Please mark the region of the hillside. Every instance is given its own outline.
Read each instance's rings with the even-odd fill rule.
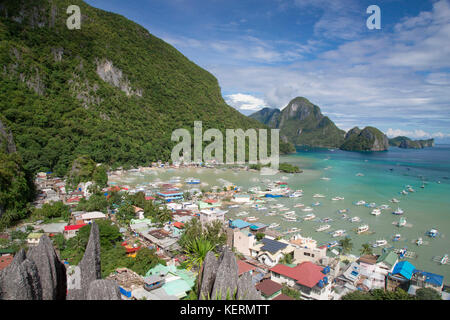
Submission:
[[[388,149],[389,144],[386,135],[376,128],[372,127],[366,127],[362,130],[356,127],[347,132],[345,136],[345,140],[340,149],[348,151],[384,151]]]
[[[341,130],[327,117],[322,114],[320,108],[305,98],[301,97],[297,97],[289,102],[289,103],[283,110],[265,108],[249,116],[271,127],[280,129],[280,137],[298,146],[305,145],[319,147],[339,147],[343,142],[345,132]]]
[[[407,137],[401,136],[400,136],[390,139],[389,140],[389,145],[401,148],[410,149],[420,149],[428,147],[434,147],[434,139],[420,140],[413,140]]]
[[[59,175],[65,174],[72,161],[80,155],[89,155],[94,161],[115,166],[133,166],[147,164],[152,161],[170,159],[170,154],[175,142],[170,141],[172,130],[185,127],[192,132],[194,119],[203,121],[203,129],[216,128],[223,130],[227,128],[267,128],[260,123],[241,114],[224,102],[217,79],[211,74],[194,64],[173,47],[151,34],[147,30],[122,16],[96,9],[79,0],[7,0],[0,3],[0,112],[4,117],[5,125],[11,129],[19,152],[23,159],[25,168],[31,172],[52,171]],[[81,30],[69,30],[66,26],[66,10],[69,5],[77,5],[81,8],[82,18]]]

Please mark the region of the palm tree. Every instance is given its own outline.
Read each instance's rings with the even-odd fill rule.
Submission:
[[[350,238],[347,237],[339,241],[341,242],[339,243],[342,248],[342,253],[347,254],[345,253],[349,253],[352,249],[353,245]]]
[[[373,250],[371,246],[370,245],[366,243],[367,244],[362,244],[362,246],[360,250],[360,254],[363,255],[371,255],[373,254]]]
[[[195,238],[188,242],[186,251],[188,270],[192,269],[193,267],[200,268],[204,261],[208,252],[214,250],[215,246],[208,240],[204,236],[199,238]]]

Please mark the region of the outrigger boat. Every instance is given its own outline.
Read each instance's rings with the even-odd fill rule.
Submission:
[[[315,194],[314,193],[313,198],[325,198],[325,196],[321,194]]]
[[[301,231],[302,230],[296,227],[293,227],[291,228],[286,231],[285,230],[285,234],[289,233],[293,233]]]
[[[327,218],[323,218],[321,221],[321,222],[326,223],[333,221],[332,218],[326,217]]]
[[[367,203],[363,200],[360,200],[356,202],[355,205],[359,206],[364,205]]]
[[[245,216],[249,214],[249,212],[243,211],[235,215],[238,216]]]
[[[350,211],[347,209],[341,209],[337,211],[341,214],[347,213]]]
[[[309,214],[303,217],[303,220],[306,221],[314,219],[316,217],[315,215],[311,213],[312,214]]]
[[[399,203],[400,201],[398,199],[394,198],[390,200],[392,203]]]
[[[306,208],[300,209],[304,212],[308,212],[313,211],[313,208],[309,207],[304,207]]]
[[[371,212],[371,214],[377,216],[381,214],[381,210],[376,208],[377,209],[373,209]]]
[[[336,196],[338,197],[334,197],[330,200],[335,201],[344,200],[344,197]]]
[[[327,230],[331,227],[330,225],[326,224],[327,225],[322,225],[315,230],[318,232],[319,232]]]
[[[369,226],[367,224],[359,226],[357,230],[357,234],[360,234],[368,231],[369,230]]]
[[[345,230],[339,229],[341,230],[337,230],[333,232],[332,236],[335,237],[339,237],[344,235],[345,234]]]
[[[436,238],[438,234],[438,233],[437,229],[431,228],[433,229],[430,229],[427,233],[428,236],[432,238]]]
[[[401,235],[399,234],[397,234],[393,237],[393,241],[399,241],[401,239]]]
[[[399,226],[397,227],[402,227],[406,225],[407,222],[406,219],[407,218],[401,217],[397,225]]]
[[[273,223],[269,225],[268,228],[271,229],[276,228],[280,226],[281,225],[277,223]]]
[[[423,240],[420,236],[416,241],[416,244],[419,246],[423,244]]]
[[[445,254],[442,258],[440,262],[440,264],[447,264],[448,260],[448,254]]]
[[[353,217],[350,219],[350,222],[358,222],[362,220],[357,216]]]
[[[373,243],[373,247],[380,247],[388,244],[386,240],[384,239],[380,239],[382,240],[376,240],[374,244]]]
[[[398,207],[393,213],[393,214],[397,215],[401,215],[405,212],[400,208]]]
[[[320,202],[316,202],[312,204],[310,205],[312,206],[319,206],[322,204]]]
[[[299,203],[294,205],[295,208],[304,207],[304,204],[303,203]]]
[[[252,216],[249,217],[245,219],[245,220],[249,222],[252,222],[260,220],[259,219],[259,218]]]

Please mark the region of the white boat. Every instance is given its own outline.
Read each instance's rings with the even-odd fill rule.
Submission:
[[[289,197],[294,198],[301,197],[303,196],[303,192],[300,191],[296,191],[294,192],[290,194],[289,193]]]
[[[398,223],[398,227],[402,227],[406,225],[407,222],[406,219],[407,218],[401,217]]]
[[[416,244],[419,246],[423,244],[423,240],[420,236],[416,241]]]
[[[319,232],[327,230],[331,227],[330,225],[326,224],[327,225],[322,225],[315,230],[318,232]]]
[[[360,200],[356,202],[355,205],[359,206],[364,205],[367,203],[363,200]]]
[[[314,193],[313,198],[325,198],[325,195],[319,194],[315,194]]]
[[[245,216],[249,214],[249,212],[243,211],[235,215],[238,216]]]
[[[278,209],[284,207],[284,205],[282,204],[276,204],[269,207],[273,209]]]
[[[356,176],[363,176],[365,175],[361,173],[357,173]]]
[[[271,211],[266,214],[268,216],[272,216],[277,215],[277,212],[275,211]]]
[[[332,179],[327,177],[323,177],[319,179],[323,180],[328,181]]]
[[[448,261],[448,254],[445,254],[440,261],[440,264],[446,264]]]
[[[395,241],[399,241],[401,238],[401,234],[396,234],[393,239]]]
[[[289,208],[280,208],[279,211],[285,211],[289,210]]]
[[[341,209],[337,211],[341,214],[349,213],[347,212],[350,210],[347,209]]]
[[[366,224],[359,226],[357,230],[357,234],[362,234],[360,233],[367,232],[369,230],[369,226]]]
[[[382,240],[376,240],[374,244],[373,243],[373,247],[378,247],[382,246],[387,245],[387,241],[384,239],[380,239]]]
[[[410,186],[407,190],[407,191],[412,193],[416,191],[411,187]]]
[[[259,218],[252,216],[249,217],[245,219],[245,220],[249,222],[252,222],[260,220],[259,219]]]
[[[437,229],[431,228],[433,229],[430,229],[427,233],[428,236],[434,238],[438,235],[438,233]]]
[[[402,190],[401,193],[402,195],[406,195],[409,193],[405,190]]]
[[[320,206],[321,204],[321,203],[317,201],[318,202],[316,202],[310,205],[313,206]]]
[[[289,211],[284,214],[285,215],[295,215],[295,211]]]
[[[291,222],[297,222],[297,218],[296,217],[288,216],[289,217],[284,217],[285,220]]]
[[[331,218],[327,217],[325,219],[324,217],[321,221],[321,222],[326,223],[333,221]]]
[[[378,209],[382,210],[386,210],[390,208],[390,206],[385,204],[384,204],[380,206],[379,207]]]
[[[284,232],[287,233],[293,233],[301,231],[302,230],[296,227],[293,227]]]
[[[302,209],[300,209],[304,212],[309,212],[314,210],[314,209],[308,206],[309,207],[306,207]]]
[[[332,235],[334,237],[339,237],[344,235],[345,234],[345,230],[340,229],[335,231],[334,231]]]
[[[401,215],[405,212],[400,208],[398,207],[393,213],[396,215]]]
[[[375,208],[376,207],[376,203],[370,203],[365,205],[367,206],[365,207],[371,208]]]
[[[335,201],[344,200],[344,197],[337,196],[335,197],[334,197],[330,200]]]
[[[304,207],[304,204],[302,203],[297,203],[299,204],[295,204],[294,207],[297,208]]]
[[[357,216],[353,217],[350,219],[350,222],[358,222],[362,220]]]
[[[279,227],[281,225],[277,223],[273,223],[271,224],[267,227],[271,229]]]
[[[381,214],[381,210],[376,208],[377,209],[373,209],[371,212],[371,214],[377,216]]]
[[[314,219],[316,217],[315,214],[311,214],[313,213],[309,214],[303,217],[303,220],[306,221]]]
[[[390,200],[392,203],[399,203],[400,201],[398,199],[394,198]]]

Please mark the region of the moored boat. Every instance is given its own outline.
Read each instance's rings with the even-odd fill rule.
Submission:
[[[377,208],[375,210],[374,208],[371,212],[371,214],[377,216],[381,214],[381,210]]]
[[[326,224],[327,225],[322,225],[317,228],[316,231],[319,232],[327,230],[331,227],[330,225]]]
[[[373,247],[378,247],[382,246],[387,245],[387,241],[384,239],[379,239],[381,240],[376,240],[374,244],[373,243]]]
[[[334,237],[339,237],[344,235],[345,234],[345,230],[341,229],[334,231],[332,235]]]
[[[306,221],[314,219],[316,217],[315,215],[311,213],[312,214],[309,214],[303,217],[303,220]]]
[[[400,208],[398,207],[393,213],[393,214],[397,215],[401,215],[405,212]]]
[[[356,232],[358,233],[356,234],[360,234],[368,231],[369,230],[369,226],[366,224],[359,226]]]

